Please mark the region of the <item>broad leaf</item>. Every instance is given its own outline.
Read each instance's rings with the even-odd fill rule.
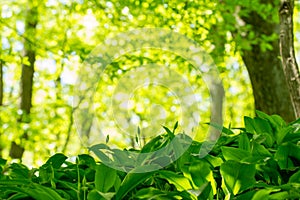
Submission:
[[[169,183],[174,185],[178,191],[182,191],[192,189],[192,188],[191,184],[187,178],[182,175],[176,174],[175,172],[163,170],[161,170],[156,173],[158,173],[158,177],[164,179],[168,181]]]
[[[52,165],[53,168],[57,169],[64,163],[67,158],[66,156],[61,153],[58,153],[54,155],[47,160],[46,164],[48,164]]]
[[[223,158],[224,156],[225,160],[231,160],[240,161],[252,155],[251,154],[251,153],[245,150],[237,148],[224,146],[225,147],[221,147]]]
[[[223,163],[223,161],[220,157],[216,157],[208,154],[206,157],[203,158],[211,164],[213,168],[218,167]]]
[[[89,200],[111,200],[115,194],[116,193],[103,193],[96,190],[93,190],[89,192],[87,198]]]
[[[225,184],[229,191],[235,195],[251,187],[252,187],[255,182],[255,166],[254,164],[250,164],[240,163],[239,162],[230,160],[226,162],[221,165],[220,172]]]
[[[269,196],[271,192],[279,190],[277,189],[262,189],[258,191],[254,194],[254,195],[252,199],[252,200],[256,200],[269,199]]]
[[[238,142],[239,144],[239,149],[240,149],[250,152],[250,142],[248,137],[246,133],[241,133],[239,136]]]
[[[290,177],[288,182],[291,183],[300,183],[300,170],[295,173]]]
[[[275,154],[274,159],[278,161],[278,166],[279,164],[280,169],[289,169],[294,167],[294,165],[292,161],[289,157],[290,151],[290,147],[287,144],[283,145],[279,146],[279,147]]]
[[[89,155],[85,154],[80,154],[82,155],[78,155],[78,164],[81,165],[86,165],[90,167],[90,168],[94,168],[96,166],[96,162],[95,162],[94,158]]]
[[[276,139],[276,143],[280,145],[282,142],[286,141],[285,139],[287,135],[291,132],[292,128],[293,127],[287,126],[289,127],[285,127],[279,130],[275,135]]]
[[[255,123],[255,127],[254,127],[256,131],[257,134],[266,133],[272,134],[273,132],[273,131],[268,121],[261,118],[259,118],[255,117],[254,120]]]
[[[31,182],[29,182],[25,180],[16,180],[18,181],[11,180],[7,180],[5,181],[0,181],[0,188],[4,188],[7,187],[10,191],[17,192],[23,194],[25,194],[34,199],[39,200],[63,200],[63,199],[57,192],[50,188]]]
[[[252,144],[252,155],[255,157],[259,157],[264,158],[271,157],[272,155],[263,145],[259,144],[258,143],[254,141]]]
[[[213,172],[210,165],[205,161],[203,160],[198,160],[200,161],[193,162],[189,168],[189,171],[191,175],[191,177],[193,181],[197,187],[201,187],[204,184],[208,182],[210,182],[214,195],[216,192],[216,188],[217,186],[215,180],[213,176]]]
[[[132,173],[128,173],[123,180],[119,189],[116,194],[116,200],[118,200],[123,199],[125,195],[137,186],[141,184],[147,179],[153,175],[154,171],[152,171],[145,173],[135,173],[135,170],[134,170],[130,172]],[[141,169],[137,168],[135,169],[138,171]],[[150,165],[149,167],[151,167]]]
[[[204,188],[198,196],[197,199],[201,200],[203,199],[207,200],[208,199],[212,199],[213,195],[213,190],[210,182],[208,182],[205,186]]]
[[[153,187],[148,187],[150,188],[145,188],[141,189],[135,194],[134,195],[134,199],[143,199],[141,200],[148,199],[157,199],[161,200],[178,199],[183,199],[179,197],[184,195],[183,194],[179,192],[175,191],[162,191],[158,189]],[[190,199],[189,197],[188,199]]]
[[[253,119],[249,117],[245,116],[244,119],[244,121],[246,132],[250,133],[255,134],[255,124]]]
[[[101,164],[96,166],[95,183],[95,187],[98,191],[103,192],[108,192],[110,188],[114,186],[115,181],[117,174],[116,170],[109,167],[103,164]]]

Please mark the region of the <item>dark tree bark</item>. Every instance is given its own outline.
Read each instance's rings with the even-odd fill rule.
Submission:
[[[271,42],[273,49],[264,51],[261,49],[260,44],[251,44],[251,50],[242,50],[242,58],[247,68],[252,85],[255,102],[255,108],[269,114],[279,114],[285,121],[289,122],[295,120],[296,116],[292,104],[288,87],[280,58],[279,43],[279,39]],[[241,18],[248,24],[252,25],[252,32],[253,30],[258,38],[264,35],[270,36],[274,33],[279,33],[279,24],[273,22],[269,19],[264,19],[257,13],[254,11],[247,17]],[[274,0],[265,0],[261,2],[273,4],[273,6],[277,6]]]
[[[28,116],[30,112],[32,105],[32,92],[33,84],[34,66],[36,58],[35,46],[31,41],[35,40],[24,40],[24,59],[29,59],[23,61],[22,67],[21,82],[20,86],[21,90],[21,97],[20,108],[23,112],[20,119],[20,122],[29,123]],[[35,37],[37,21],[37,6],[29,4],[29,9],[27,10],[27,14],[25,24],[25,36],[28,38],[33,38]],[[20,145],[14,141],[11,144],[11,146],[9,154],[11,158],[17,159],[21,159],[25,150],[21,142]],[[29,139],[26,130],[21,137],[20,140]]]
[[[36,53],[34,49],[34,47],[32,43],[28,41],[25,41],[24,46],[24,57],[28,59],[28,63],[26,63],[22,64],[21,86],[21,98],[20,109],[26,114],[30,114],[30,112],[32,105],[32,92],[33,84],[34,66],[36,58]],[[26,20],[26,35],[33,37],[35,34],[37,22],[37,12],[36,8],[31,8],[28,10],[28,14]]]
[[[288,85],[292,103],[294,111],[296,118],[300,118],[300,74],[298,66],[295,58],[294,45],[293,22],[293,18],[294,0],[281,0],[281,3],[279,11],[280,21],[280,53],[283,67],[285,75]]]

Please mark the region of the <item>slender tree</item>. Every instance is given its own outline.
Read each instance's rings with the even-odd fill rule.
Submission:
[[[293,20],[294,0],[281,0],[279,12],[280,20],[280,53],[282,61],[283,68],[286,80],[287,81],[294,113],[297,119],[300,117],[300,74],[298,65],[296,61],[295,55],[294,44],[294,35]]]
[[[34,38],[36,32],[36,28],[38,21],[37,16],[38,18],[37,6],[35,1],[29,1],[28,6],[27,13],[25,21],[25,35],[27,39],[24,42],[24,53],[22,66],[21,79],[20,87],[21,89],[21,95],[20,108],[23,112],[19,121],[25,123],[29,123],[29,115],[31,110],[32,104],[32,94],[33,84],[34,66],[36,58],[36,54],[35,47],[32,41],[27,38]],[[10,157],[20,159],[22,158],[24,150],[25,150],[22,144],[17,144],[14,140],[11,145],[10,153]],[[28,138],[26,130],[21,137],[21,141]]]

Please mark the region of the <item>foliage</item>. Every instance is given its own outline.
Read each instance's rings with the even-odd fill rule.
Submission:
[[[258,111],[255,118],[244,117],[245,128],[238,128],[239,133],[236,134],[234,129],[223,128],[223,133],[209,154],[204,157],[199,158],[199,152],[204,143],[193,141],[187,151],[177,160],[162,169],[145,173],[134,173],[135,168],[129,173],[118,171],[94,160],[91,156],[84,154],[77,157],[75,162],[70,162],[65,155],[58,153],[49,158],[47,162],[38,168],[29,169],[24,165],[15,163],[7,164],[5,160],[0,159],[0,197],[6,199],[39,199],[43,200],[60,199],[183,199],[300,199],[300,148],[299,144],[300,136],[300,119],[289,124],[285,123],[280,116],[274,115],[270,116]],[[166,128],[166,133],[158,136],[143,147],[140,151],[156,151],[175,137],[173,132]]]
[[[0,108],[0,147],[3,157],[8,157],[9,144],[13,141],[25,147],[24,162],[35,164],[51,154],[58,152],[74,154],[79,152],[80,144],[72,145],[78,140],[72,119],[72,91],[76,77],[85,58],[96,46],[103,43],[104,39],[115,34],[138,28],[149,27],[160,27],[175,31],[185,35],[198,43],[210,53],[214,49],[214,57],[224,79],[225,90],[229,91],[226,95],[226,111],[228,115],[225,122],[235,125],[243,125],[238,115],[240,109],[249,114],[253,112],[253,99],[251,95],[250,82],[246,70],[242,68],[241,59],[236,55],[235,43],[230,41],[229,31],[235,27],[234,8],[239,2],[235,1],[224,4],[217,1],[155,1],[151,0],[143,1],[128,0],[124,1],[114,0],[107,1],[61,0],[45,0],[39,1],[17,0],[4,0],[0,2],[1,12],[0,26],[2,43],[0,56],[3,63],[4,95],[3,104]],[[201,77],[195,76],[194,72],[188,69],[190,64],[181,57],[162,50],[150,50],[152,51],[130,52],[117,58],[109,67],[108,80],[103,80],[99,86],[101,98],[96,99],[100,102],[105,102],[111,90],[110,86],[115,83],[115,76],[120,69],[124,74],[129,67],[133,68],[150,63],[155,63],[168,66],[187,77],[189,81],[195,88],[195,93],[200,95],[204,99],[209,98],[209,93]],[[19,109],[19,98],[20,94],[19,81],[21,74],[20,66],[29,59],[23,56],[24,40],[33,44],[36,55],[33,95],[33,106],[28,124],[18,123],[21,113]],[[29,1],[38,6],[38,23],[35,35],[25,34],[25,20]],[[164,92],[153,91],[151,102],[164,97]],[[135,106],[134,111],[140,116],[145,117],[145,113],[150,106],[143,105],[141,114]],[[99,113],[104,113],[102,117],[106,119],[107,104],[100,104]],[[203,105],[203,121],[208,122],[209,116],[205,111],[209,105]],[[24,129],[30,137],[27,141],[21,138]],[[217,44],[223,42],[224,39],[227,44],[226,48]],[[173,115],[165,121],[177,121]],[[100,126],[110,128],[108,122]],[[141,90],[141,96],[148,93]],[[259,43],[264,44],[262,39]],[[123,138],[117,141],[124,141]]]

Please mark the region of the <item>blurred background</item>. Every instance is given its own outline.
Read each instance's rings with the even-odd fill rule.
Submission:
[[[43,163],[45,159],[56,152],[62,152],[69,156],[88,152],[80,140],[74,121],[74,111],[72,104],[76,82],[84,61],[96,46],[102,44],[105,38],[138,28],[155,27],[165,28],[182,34],[195,41],[212,56],[222,78],[225,91],[224,127],[241,127],[244,115],[253,116],[255,108],[253,90],[245,62],[248,51],[262,56],[274,51],[273,41],[278,40],[278,36],[269,25],[278,23],[278,1],[266,1],[263,5],[260,1],[200,0],[171,1],[161,0],[107,0],[1,0],[0,5],[0,71],[0,157],[7,159],[21,159],[25,163],[32,166]],[[123,54],[111,63],[97,87],[98,94],[95,98],[99,105],[96,109],[102,130],[111,134],[109,140],[122,147],[134,146],[133,138],[127,139],[110,120],[106,119],[108,106],[107,99],[124,73],[140,66],[153,63],[169,67],[187,79],[193,87],[200,106],[201,115],[199,129],[195,138],[200,141],[204,140],[207,127],[204,123],[209,122],[210,114],[208,101],[210,94],[201,77],[185,59],[172,53],[157,49],[147,49]],[[132,100],[131,108],[133,121],[138,121],[144,127],[150,126],[148,115],[156,110],[151,110],[151,105],[164,102],[166,114],[162,124],[172,128],[177,120],[178,106],[173,96],[168,96],[165,87],[151,87],[138,90]],[[294,15],[295,43],[296,52],[300,52],[299,6],[296,2]],[[260,28],[267,31],[262,33],[255,29],[255,21],[247,19],[252,19],[254,11],[263,21]],[[259,65],[256,73],[261,73]],[[265,99],[278,98],[270,96]],[[269,96],[264,91],[262,95]]]

